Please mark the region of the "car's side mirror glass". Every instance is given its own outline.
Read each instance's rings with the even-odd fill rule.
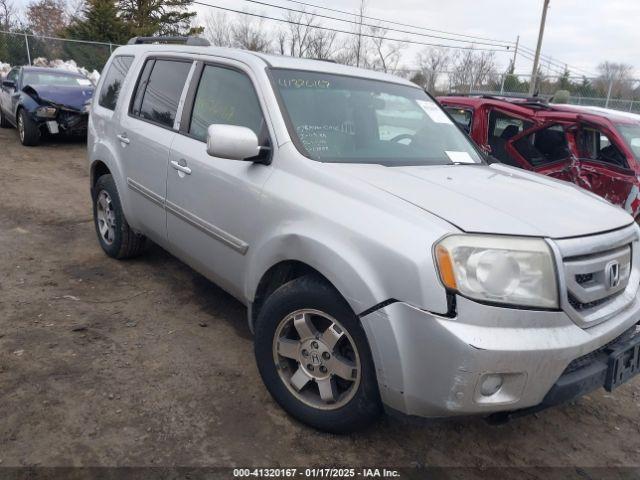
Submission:
[[[235,125],[213,124],[208,127],[207,138],[207,152],[210,156],[235,160],[247,160],[251,159],[259,154],[261,150],[257,135],[249,128]]]

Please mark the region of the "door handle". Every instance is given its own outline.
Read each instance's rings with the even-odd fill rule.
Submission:
[[[176,170],[183,173],[189,176],[192,172],[190,168],[186,166],[186,161],[183,159],[181,159],[180,162],[173,160],[170,162],[172,167]]]
[[[130,139],[127,137],[126,133],[124,133],[116,135],[119,140],[123,143],[125,144],[129,144],[130,143]]]

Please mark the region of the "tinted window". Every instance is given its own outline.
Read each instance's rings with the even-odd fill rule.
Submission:
[[[550,127],[538,130],[518,140],[514,143],[514,147],[528,162],[534,166],[540,166],[557,161],[567,159],[570,155],[566,136],[563,128],[559,125],[555,125]]]
[[[120,90],[125,77],[130,67],[134,57],[128,56],[119,56],[114,58],[106,74],[105,79],[102,85],[99,97],[99,105],[110,110],[114,110],[116,105]]]
[[[251,82],[247,76],[240,72],[222,67],[206,66],[203,71],[194,103],[189,133],[196,138],[204,141],[206,138],[208,126],[212,124],[224,124],[248,127],[260,137],[263,122],[263,118],[258,99]]]
[[[139,112],[133,112],[143,118],[169,127],[173,127],[180,98],[192,63],[166,60],[156,60],[152,68],[148,81],[139,83],[138,89],[144,89]]]

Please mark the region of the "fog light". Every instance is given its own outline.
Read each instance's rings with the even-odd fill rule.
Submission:
[[[498,374],[489,374],[484,377],[481,384],[481,394],[484,396],[490,396],[494,394],[502,387],[503,381],[503,376]]]

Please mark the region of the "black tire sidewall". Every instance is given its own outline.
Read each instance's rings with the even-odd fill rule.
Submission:
[[[121,204],[116,185],[112,175],[109,174],[100,176],[92,192],[94,224],[99,243],[107,255],[113,258],[118,258],[121,250],[124,238],[124,215],[121,206]],[[97,200],[101,191],[107,192],[111,199],[114,210],[116,221],[114,240],[111,244],[107,244],[103,239],[99,230],[97,214]]]
[[[347,303],[338,292],[325,281],[312,276],[306,276],[292,280],[275,291],[267,300],[261,310],[256,323],[255,336],[255,356],[262,379],[276,402],[295,418],[318,429],[334,433],[345,433],[362,429],[371,423],[382,411],[374,364],[365,333],[359,321]],[[339,321],[352,337],[358,350],[361,366],[361,380],[357,392],[347,404],[335,410],[322,410],[311,407],[298,400],[288,389],[279,376],[273,356],[272,343],[277,328],[281,320],[293,312],[302,308],[322,311]]]
[[[39,143],[41,134],[39,128],[29,117],[24,108],[20,108],[18,112],[18,116],[23,118],[22,119],[24,127],[24,140],[20,139],[19,127],[18,130],[18,136],[20,141],[23,146],[35,146]],[[18,119],[16,119],[16,124],[18,124]]]

